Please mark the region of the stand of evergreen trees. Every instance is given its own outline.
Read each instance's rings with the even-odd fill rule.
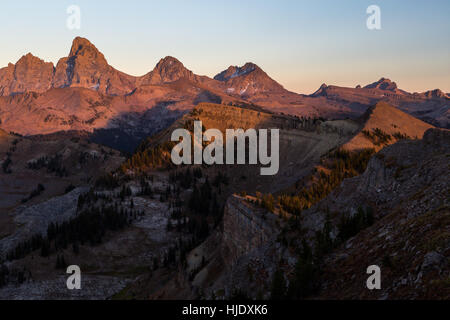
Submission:
[[[77,205],[77,210],[80,211],[83,207],[96,205],[96,203],[100,200],[102,200],[107,203],[111,203],[113,202],[113,198],[111,195],[100,193],[95,192],[93,188],[92,188],[87,192],[79,195]],[[119,197],[119,194],[116,194],[117,197]]]
[[[278,198],[278,202],[281,208],[287,212],[298,216],[303,210],[307,209],[324,198],[341,183],[344,179],[353,177],[364,172],[370,159],[375,152],[375,149],[366,149],[356,152],[352,152],[342,149],[338,149],[330,154],[323,160],[322,165],[326,168],[328,172],[321,170],[315,174],[310,179],[310,186],[302,188],[298,194],[294,195],[283,195]]]
[[[135,219],[138,213],[136,211],[124,209],[115,204],[110,206],[94,207],[85,209],[72,219],[62,223],[50,223],[47,229],[47,233],[45,237],[39,234],[34,235],[31,238],[20,243],[12,250],[7,255],[7,260],[16,260],[24,257],[33,251],[40,250],[40,256],[47,257],[52,253],[62,249],[67,249],[70,244],[76,254],[79,249],[79,245],[89,245],[94,246],[103,242],[106,232],[121,230],[130,224],[133,219]]]
[[[27,164],[28,169],[37,170],[39,170],[43,168],[47,168],[47,172],[51,173],[55,173],[57,176],[62,177],[67,177],[68,173],[64,165],[63,166],[62,156],[60,155],[56,155],[51,157],[46,156],[42,157],[35,161],[32,161]]]
[[[170,174],[170,182],[177,185],[172,188],[168,194],[166,190],[165,198],[171,201],[170,208],[172,208],[171,218],[168,223],[167,229],[188,233],[191,237],[191,245],[186,247],[193,248],[207,238],[210,232],[211,228],[217,226],[223,215],[223,207],[220,203],[215,188],[222,183],[227,183],[228,178],[221,173],[214,179],[216,186],[211,185],[209,178],[202,173],[201,168],[195,168],[192,170],[189,167],[185,170],[178,170]],[[192,188],[192,192],[186,202],[180,199],[180,188],[187,189]],[[175,220],[176,224],[171,221]]]
[[[154,194],[153,189],[152,189],[150,184],[145,178],[141,178],[140,182],[141,190],[139,194],[141,196],[148,196],[152,198]]]
[[[171,155],[171,149],[175,146],[175,142],[170,141],[153,147],[147,147],[145,143],[139,147],[135,153],[125,162],[121,165],[120,170],[123,173],[127,173],[128,170],[135,171],[142,171],[146,169],[165,168],[169,168],[172,166]]]
[[[272,278],[271,291],[271,299],[275,300],[290,299],[298,300],[307,298],[314,294],[318,293],[320,286],[320,278],[323,261],[324,256],[346,241],[374,223],[374,215],[371,207],[364,208],[359,207],[356,214],[352,215],[346,214],[342,215],[337,227],[339,232],[335,239],[331,239],[332,223],[328,214],[322,230],[316,231],[314,251],[305,240],[302,241],[301,248],[298,253],[298,259],[295,268],[294,273],[290,278],[288,287],[286,284],[285,276],[280,268],[277,269]]]
[[[371,131],[367,130],[363,130],[362,132],[374,145],[378,146],[382,146],[387,144],[392,141],[393,137],[397,140],[412,139],[408,135],[400,132],[396,132],[391,135],[385,132],[378,128],[375,128]]]
[[[120,184],[120,179],[116,176],[110,173],[107,174],[102,176],[97,179],[95,183],[95,187],[100,188],[104,188],[110,190],[117,188]]]

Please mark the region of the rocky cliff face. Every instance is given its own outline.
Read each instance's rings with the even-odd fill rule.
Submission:
[[[216,80],[225,82],[231,79],[247,75],[251,73],[251,72],[258,71],[259,67],[255,64],[251,63],[246,63],[245,65],[241,67],[235,66],[231,66],[226,70],[216,75],[214,78]]]
[[[234,195],[228,199],[225,209],[223,224],[223,249],[225,253],[229,258],[228,263],[234,265],[240,257],[249,253],[261,247],[271,241],[273,241],[276,235],[275,216],[267,214],[264,210],[255,210],[255,207],[245,202],[243,198]]]
[[[9,64],[7,68],[0,69],[0,96],[4,96],[32,91],[40,93],[52,88],[64,88],[68,87],[79,88],[85,88],[97,91],[102,94],[113,95],[129,95],[141,86],[160,85],[174,82],[181,79],[194,82],[206,81],[206,77],[199,77],[189,70],[176,58],[168,57],[161,59],[152,71],[141,77],[136,77],[128,75],[115,69],[109,65],[104,55],[88,40],[77,36],[73,42],[68,56],[60,59],[55,67],[51,64],[29,54],[23,57],[15,65]]]
[[[248,63],[241,67],[233,66],[215,76],[214,79],[223,82],[226,88],[227,93],[243,96],[252,96],[256,94],[269,93],[290,93],[279,84],[271,78],[258,66],[252,63]]]
[[[430,90],[425,92],[421,94],[416,94],[418,95],[426,98],[435,99],[445,98],[446,99],[450,99],[450,95],[443,92],[439,89],[434,89],[436,90]]]
[[[60,59],[57,65],[52,83],[54,88],[73,87],[81,87],[96,90],[104,94],[117,95],[121,95],[129,93],[135,88],[135,78],[125,74],[116,70],[108,64],[103,54],[91,43],[87,39],[76,37],[73,43],[68,57]]]
[[[365,87],[365,88],[370,89],[379,89],[383,90],[396,91],[397,89],[397,84],[389,79],[383,78],[380,79],[380,80],[366,86]]]
[[[195,82],[199,80],[199,77],[193,74],[193,72],[184,67],[184,66],[180,61],[173,57],[168,56],[160,60],[154,69],[149,73],[145,75],[140,79],[138,81],[140,85],[149,85],[169,83],[182,79],[190,80]]]
[[[205,297],[209,298],[213,296],[221,298],[229,298],[237,290],[245,292],[252,297],[269,298],[270,286],[270,280],[281,257],[291,261],[291,255],[276,241],[281,220],[276,216],[252,204],[240,196],[232,195],[226,202],[222,227],[214,231],[212,235],[200,246],[193,250],[190,254],[188,270],[195,270],[201,264],[193,262],[195,257],[204,257],[206,264],[192,281],[194,291],[202,291]]]
[[[21,58],[15,65],[9,64],[7,68],[0,69],[0,95],[4,96],[21,93],[30,92],[36,92],[41,93],[53,88],[78,87],[86,88],[98,91],[103,94],[120,95],[130,93],[135,87],[136,78],[125,74],[116,70],[108,64],[103,54],[91,43],[86,39],[78,37],[74,40],[68,57],[60,59],[55,68],[52,63],[43,61],[29,53]]]
[[[6,68],[0,69],[0,96],[10,95],[30,91],[43,92],[51,88],[54,68],[52,63],[45,62],[29,53],[22,57],[15,65],[9,64]]]

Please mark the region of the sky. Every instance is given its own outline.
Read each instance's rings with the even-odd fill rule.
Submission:
[[[385,76],[396,82],[400,88],[412,92],[420,92],[437,88],[450,93],[450,0],[423,1],[409,0],[306,0],[126,0],[41,0],[5,0],[0,7],[0,67],[6,66],[10,62],[14,63],[23,55],[30,52],[44,60],[56,63],[60,58],[68,55],[73,38],[77,36],[87,37],[103,53],[110,64],[120,71],[137,76],[142,75],[153,69],[160,59],[169,55],[176,57],[189,69],[195,73],[212,77],[229,66],[254,62],[287,89],[300,93],[312,93],[323,84],[345,86],[367,85]],[[378,5],[381,13],[381,30],[369,30],[365,24],[369,15],[365,10],[371,5]],[[80,30],[67,28],[69,5],[78,5],[81,11]]]

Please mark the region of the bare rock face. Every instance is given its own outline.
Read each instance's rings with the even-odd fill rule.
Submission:
[[[327,89],[329,88],[324,82],[317,91],[312,94],[313,97],[326,96],[327,96]]]
[[[436,90],[430,90],[423,93],[422,96],[426,98],[433,99],[443,98],[450,99],[449,95],[447,94],[446,94],[439,89],[434,89]]]
[[[226,70],[220,73],[214,77],[215,80],[223,82],[226,86],[227,93],[232,94],[236,94],[242,96],[252,96],[258,94],[271,92],[272,93],[289,93],[282,86],[272,79],[259,67],[253,63],[246,63],[243,67],[231,66]]]
[[[78,37],[73,41],[69,56],[64,58],[60,59],[56,67],[53,83],[53,87],[59,88],[68,87],[81,87],[96,90],[104,94],[117,95],[121,95],[129,93],[135,88],[135,78],[118,71],[109,66],[103,54],[91,43],[86,39]]]
[[[88,190],[85,188],[78,188],[67,194],[59,197],[54,197],[47,201],[28,207],[22,206],[13,212],[15,224],[16,223],[21,226],[12,234],[0,240],[0,250],[2,258],[21,241],[23,241],[35,234],[45,234],[49,224],[53,222],[60,223],[68,220],[76,214],[76,205],[80,194]]]
[[[108,299],[116,293],[123,289],[129,281],[118,277],[108,276],[84,275],[83,278],[82,290],[67,290],[66,284],[67,278],[64,276],[59,276],[54,279],[28,282],[20,286],[13,284],[3,287],[0,291],[0,299],[5,300],[104,300]]]
[[[446,266],[447,259],[445,256],[434,251],[433,251],[426,254],[423,260],[423,262],[421,266],[421,270],[424,271],[435,268],[440,269],[440,267],[445,266]]]
[[[235,66],[230,66],[229,68],[223,71],[215,76],[214,79],[220,81],[226,81],[233,77],[234,75],[238,74],[239,67]]]
[[[237,196],[233,196],[228,199],[226,204],[223,225],[224,223],[223,238],[223,245],[226,249],[227,255],[230,259],[231,265],[237,262],[240,257],[262,246],[273,239],[276,233],[275,222],[274,224],[275,217],[269,216],[262,210],[255,212],[253,206],[248,205],[245,201]]]
[[[231,66],[226,70],[220,73],[214,77],[215,80],[222,81],[227,81],[233,78],[239,77],[250,73],[258,68],[259,67],[252,63],[246,63],[243,67],[233,66]]]
[[[373,83],[366,86],[365,87],[365,88],[370,89],[378,89],[391,91],[395,91],[397,88],[397,84],[389,79],[383,78],[381,78],[381,79]]]
[[[9,64],[6,68],[0,69],[0,95],[8,95],[26,92],[28,91],[43,92],[51,88],[54,67],[52,63],[45,62],[29,53],[22,57],[15,65]]]
[[[0,95],[2,96],[11,94],[10,93],[10,87],[12,80],[13,82],[14,75],[14,71],[15,67],[14,64],[9,63],[7,67],[0,69]]]
[[[120,95],[130,93],[135,87],[136,78],[120,72],[109,66],[103,54],[91,43],[86,39],[78,37],[74,40],[68,57],[60,59],[56,67],[51,63],[45,62],[29,53],[21,58],[16,64],[9,64],[6,68],[0,69],[0,96],[6,96],[20,93],[33,92],[42,93],[52,88],[79,87],[95,90],[103,94]]]
[[[160,84],[169,83],[174,82],[181,79],[186,79],[194,82],[198,81],[198,77],[194,75],[192,71],[188,70],[180,61],[173,57],[168,56],[160,60],[154,69],[139,80],[141,85]]]

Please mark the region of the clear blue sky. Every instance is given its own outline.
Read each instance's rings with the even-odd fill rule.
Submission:
[[[2,1],[0,9],[0,33],[2,46],[0,52],[0,67],[16,61],[25,53],[31,52],[45,60],[56,63],[60,57],[67,56],[73,38],[78,35],[88,38],[103,52],[111,65],[129,74],[142,75],[152,69],[161,57],[174,55],[195,73],[212,76],[231,65],[240,65],[250,61],[257,64],[288,89],[303,93],[311,93],[323,83],[347,86],[364,85],[386,76],[397,82],[401,88],[411,91],[421,91],[438,88],[450,93],[450,0],[423,1],[409,0],[312,0],[308,1],[292,0],[149,0],[106,1],[102,0],[41,0]],[[372,32],[366,28],[366,8],[372,4],[380,5],[382,30]],[[67,7],[73,3],[81,8],[81,30],[66,29]]]

